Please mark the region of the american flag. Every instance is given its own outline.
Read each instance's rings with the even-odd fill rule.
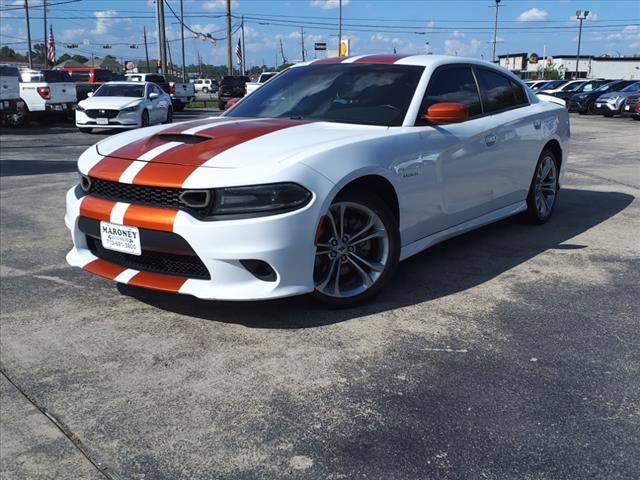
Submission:
[[[242,65],[242,52],[241,41],[239,37],[236,49],[237,64],[240,65]]]
[[[55,48],[55,42],[52,29],[52,27],[50,24],[50,31],[47,44],[47,59],[49,63],[54,64],[56,55]]]

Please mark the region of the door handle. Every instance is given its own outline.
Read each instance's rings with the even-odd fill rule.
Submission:
[[[540,129],[541,127],[541,120],[534,120],[534,128],[536,129]]]
[[[485,138],[485,144],[490,147],[494,145],[495,144],[497,140],[497,136],[493,133],[488,135]]]

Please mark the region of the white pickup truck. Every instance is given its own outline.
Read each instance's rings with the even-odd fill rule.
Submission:
[[[63,70],[24,70],[19,73],[21,77],[20,88],[20,97],[24,101],[28,117],[37,119],[43,123],[49,123],[56,114],[69,117],[73,115],[74,108],[77,101],[75,83],[71,81],[68,73]]]
[[[166,92],[170,95],[174,111],[180,111],[184,110],[185,106],[190,103],[195,99],[195,92],[194,85],[190,83],[176,82],[168,82],[163,75],[155,73],[131,73],[124,75],[128,80],[142,82],[146,81],[155,83]]]
[[[19,72],[16,66],[8,64],[0,64],[0,116],[3,124],[13,127],[23,126],[25,117],[24,112],[24,103],[20,97],[20,90],[19,85],[20,79]]]
[[[262,85],[272,78],[276,76],[279,72],[262,72],[259,77],[257,82],[246,82],[246,91],[245,96],[247,96],[257,89]]]

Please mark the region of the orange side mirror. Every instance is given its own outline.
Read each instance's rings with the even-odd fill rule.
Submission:
[[[438,103],[429,107],[424,115],[424,119],[432,123],[438,124],[459,123],[467,120],[469,116],[469,109],[466,105],[459,103]]]

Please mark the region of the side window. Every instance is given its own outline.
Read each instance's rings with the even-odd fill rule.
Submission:
[[[476,69],[476,73],[482,94],[485,113],[492,113],[521,106],[527,104],[526,99],[520,87],[510,79],[496,72],[483,69]]]
[[[469,116],[472,117],[482,114],[482,108],[475,80],[470,67],[464,66],[457,66],[455,67],[447,67],[437,70],[433,75],[429,83],[424,101],[421,109],[420,116],[431,106],[438,103],[447,103],[449,102],[465,104],[469,109]]]

